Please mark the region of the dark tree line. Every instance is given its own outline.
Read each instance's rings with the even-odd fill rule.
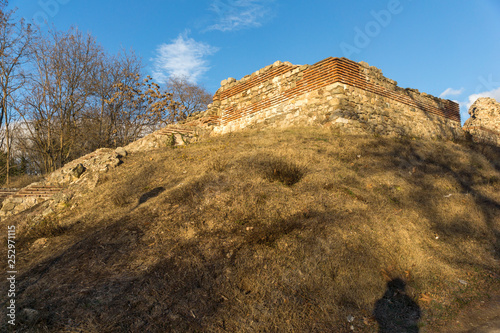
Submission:
[[[132,52],[121,52],[117,54],[110,54],[99,45],[93,36],[83,33],[76,28],[64,32],[53,30],[43,33],[21,20],[16,20],[14,11],[6,11],[6,1],[0,3],[0,123],[1,127],[0,148],[0,182],[8,181],[8,176],[15,173],[47,173],[55,170],[71,160],[102,147],[116,147],[128,144],[146,133],[168,124],[184,119],[191,114],[205,109],[212,96],[204,89],[191,83],[185,78],[170,78],[165,91],[148,76],[144,77],[141,60]]]

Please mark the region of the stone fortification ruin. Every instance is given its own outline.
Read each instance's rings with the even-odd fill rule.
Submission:
[[[470,134],[473,140],[477,142],[482,142],[500,146],[500,104],[494,98],[478,98],[469,110],[470,118],[465,123],[463,129]]]
[[[41,182],[32,184],[20,190],[2,190],[0,196],[4,199],[0,214],[0,218],[10,216],[40,203],[44,205],[43,217],[66,205],[71,198],[86,189],[91,190],[98,184],[101,175],[120,165],[127,154],[146,151],[172,145],[180,145],[196,141],[204,133],[216,135],[254,127],[286,127],[292,125],[316,125],[340,128],[351,133],[371,133],[384,135],[447,139],[451,140],[466,138],[466,132],[476,141],[500,146],[500,104],[491,98],[480,99],[474,103],[469,111],[471,117],[461,129],[459,105],[452,101],[438,98],[416,90],[397,86],[397,82],[383,76],[382,71],[363,62],[357,63],[347,59],[330,57],[312,65],[294,65],[288,62],[277,62],[238,80],[231,78],[222,81],[220,89],[216,92],[207,110],[190,117],[183,123],[168,126],[127,145],[116,149],[101,149],[73,161],[49,175]]]
[[[260,124],[276,127],[287,126],[293,124],[317,124],[343,127],[352,132],[369,132],[385,135],[403,135],[428,138],[454,139],[463,137],[460,120],[459,105],[449,100],[437,98],[417,90],[398,87],[396,82],[383,76],[382,71],[363,62],[359,63],[343,58],[333,58],[329,57],[313,65],[294,65],[288,62],[277,62],[239,80],[231,78],[221,81],[221,87],[214,95],[214,102],[209,106],[206,114],[217,120],[217,125],[213,127],[214,133],[227,133]]]

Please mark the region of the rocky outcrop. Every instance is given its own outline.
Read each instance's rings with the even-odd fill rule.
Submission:
[[[491,144],[500,146],[500,103],[492,98],[479,98],[471,106],[469,110],[470,118],[465,123],[463,127],[464,130],[469,133],[473,140],[473,141]]]
[[[117,166],[121,163],[121,156],[115,149],[107,148],[102,148],[83,156],[66,164],[61,168],[53,172],[46,177],[46,183],[50,185],[67,186],[72,183],[85,176],[87,178],[92,175],[105,172]]]
[[[192,123],[186,124],[179,125],[171,125],[167,126],[125,146],[124,149],[128,152],[132,152],[145,151],[158,148],[172,146],[178,146],[197,141],[198,133],[197,123]]]
[[[81,157],[69,163],[48,175],[45,179],[39,182],[31,184],[6,198],[3,202],[0,212],[0,217],[5,217],[16,214],[52,198],[56,197],[61,191],[69,186],[74,185],[88,187],[94,187],[97,183],[100,173],[104,173],[120,164],[122,155],[112,149],[99,149],[94,152]],[[46,213],[50,213],[49,209]]]

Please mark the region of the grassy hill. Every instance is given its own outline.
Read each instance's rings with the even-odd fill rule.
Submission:
[[[413,300],[414,322],[420,311],[419,332],[441,332],[460,310],[494,297],[500,288],[500,151],[484,146],[446,142],[347,135],[328,130],[309,127],[244,132],[206,139],[185,147],[167,148],[127,156],[119,167],[103,175],[95,189],[83,191],[38,222],[33,222],[33,216],[41,214],[41,206],[1,222],[2,231],[15,222],[18,226],[18,331],[53,332],[349,332],[377,332],[378,326],[373,313],[390,283],[405,281],[395,291],[400,299]],[[0,300],[4,308],[6,291],[2,289]]]

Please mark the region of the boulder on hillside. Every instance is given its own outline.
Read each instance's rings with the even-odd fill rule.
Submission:
[[[500,103],[492,98],[484,97],[476,100],[474,104],[472,104],[469,110],[470,117],[464,124],[463,129],[470,134],[474,142],[481,142],[500,146]]]
[[[71,175],[72,175],[74,179],[78,179],[86,170],[86,168],[81,163],[77,165],[71,170]]]
[[[119,147],[115,149],[115,151],[118,155],[122,157],[126,157],[127,156],[127,152],[123,147]]]

